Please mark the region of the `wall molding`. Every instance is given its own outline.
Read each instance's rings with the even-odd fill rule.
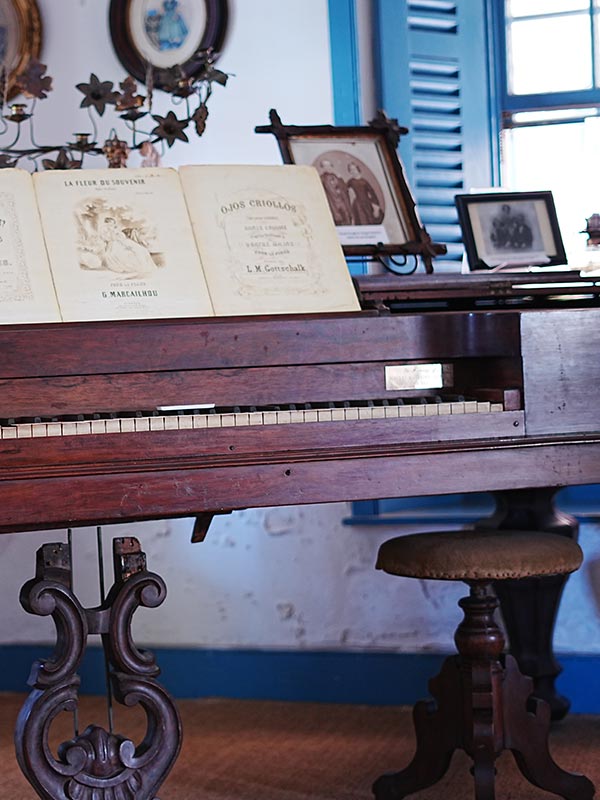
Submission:
[[[409,653],[334,651],[309,651],[152,648],[162,669],[161,682],[175,697],[219,697],[292,701],[346,703],[376,705],[409,705],[428,696],[427,681],[437,673],[445,655],[437,653]],[[600,714],[600,655],[559,655],[558,659],[564,670],[557,683],[559,691],[571,699],[573,713]],[[0,691],[27,692],[26,682],[33,660],[50,656],[51,649],[33,645],[0,645]],[[100,646],[88,649],[81,672],[83,694],[104,694],[103,656]]]

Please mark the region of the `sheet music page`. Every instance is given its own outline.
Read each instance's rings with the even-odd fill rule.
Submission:
[[[213,310],[197,252],[191,225],[177,172],[168,168],[141,168],[137,169],[101,169],[42,172],[33,176],[51,268],[63,319],[70,321],[196,316],[213,316]]]
[[[205,165],[180,167],[180,174],[204,271],[215,310],[218,315],[298,313],[359,310],[359,306],[319,176],[313,167],[292,165],[277,166]]]
[[[23,169],[1,169],[0,174],[0,323],[52,322],[61,320],[41,229],[31,175]]]

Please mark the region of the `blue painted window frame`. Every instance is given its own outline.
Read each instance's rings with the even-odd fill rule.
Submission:
[[[331,59],[334,114],[335,125],[361,125],[361,92],[358,41],[358,24],[355,0],[328,0]]]
[[[595,28],[600,24],[599,8],[594,14],[594,0],[589,0],[588,13],[590,17],[590,46],[592,54],[592,82],[598,84],[593,88],[573,91],[538,93],[515,95],[510,94],[508,90],[508,68],[506,30],[505,0],[489,0],[492,22],[496,67],[496,85],[500,109],[505,118],[515,112],[565,108],[600,106],[600,84],[598,78],[594,79],[594,75],[600,76],[600,53],[596,51]]]

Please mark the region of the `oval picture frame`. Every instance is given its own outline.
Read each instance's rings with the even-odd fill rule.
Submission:
[[[117,56],[129,75],[142,83],[146,82],[149,65],[154,68],[154,86],[161,90],[161,71],[180,64],[187,77],[194,78],[201,72],[206,62],[196,54],[200,50],[212,49],[216,60],[224,44],[229,18],[228,0],[111,0],[109,15],[111,37]]]
[[[42,42],[42,28],[41,15],[36,0],[6,0],[0,12],[0,62],[8,64],[7,89],[7,99],[11,99],[19,93],[20,89],[16,85],[16,78],[27,69],[31,59],[36,59],[40,57]]]

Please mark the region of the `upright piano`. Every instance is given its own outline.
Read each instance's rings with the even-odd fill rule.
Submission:
[[[364,310],[352,313],[22,325],[0,327],[0,533],[176,517],[197,517],[196,538],[201,538],[212,515],[252,507],[488,491],[496,493],[499,508],[487,525],[552,530],[575,536],[577,524],[554,510],[551,495],[562,486],[600,482],[600,279],[579,278],[575,273],[497,274],[462,276],[365,277],[356,281]],[[558,669],[551,652],[551,630],[562,583],[549,581],[517,596],[501,597],[514,652],[559,716],[567,709],[552,687]],[[38,578],[67,586],[68,557],[56,552],[38,565]],[[99,616],[87,615],[88,630],[109,634]],[[120,543],[117,555],[125,564],[131,543]],[[532,620],[545,634],[532,641]],[[539,593],[543,592],[548,612],[540,612]],[[19,758],[27,762],[27,744]]]

